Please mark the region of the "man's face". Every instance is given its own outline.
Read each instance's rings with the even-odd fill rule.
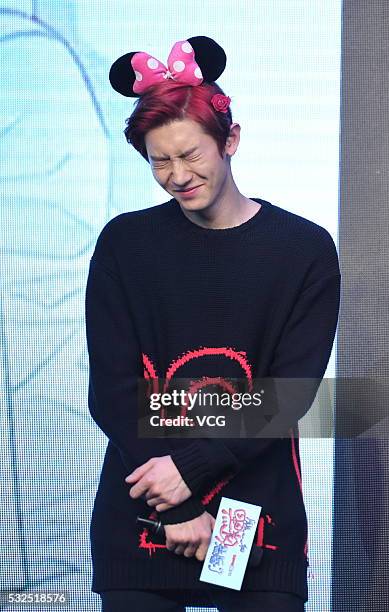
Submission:
[[[230,174],[230,165],[226,155],[221,158],[217,145],[214,139],[203,131],[202,127],[196,122],[189,119],[175,121],[151,130],[146,134],[145,143],[153,175],[157,182],[186,209],[195,211],[207,208],[215,202],[226,189],[227,178]],[[230,144],[226,144],[226,152],[233,154],[235,147],[229,151]]]

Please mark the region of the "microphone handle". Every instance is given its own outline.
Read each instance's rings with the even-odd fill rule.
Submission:
[[[249,557],[248,562],[248,567],[256,567],[260,564],[263,554],[263,549],[260,547],[258,547],[253,543]],[[142,523],[150,527],[153,532],[154,533],[165,537],[165,529],[160,520],[156,521],[148,519],[143,519],[139,517],[137,522]]]

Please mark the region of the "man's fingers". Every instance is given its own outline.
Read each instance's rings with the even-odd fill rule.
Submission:
[[[195,554],[196,558],[200,561],[204,561],[208,548],[210,539],[206,541],[203,541],[197,549]]]
[[[170,540],[166,542],[166,547],[168,550],[177,554],[182,554],[185,550],[187,545],[182,543],[175,542],[174,540]]]
[[[158,509],[156,508],[158,512],[161,512],[168,508],[163,507],[166,505],[163,500],[159,497],[154,497],[150,495],[148,497],[147,492],[144,497],[146,501],[146,503],[150,506],[155,506],[159,504],[161,504]]]
[[[200,561],[204,561],[207,553],[212,535],[212,529],[216,522],[213,516],[205,511],[203,514],[181,525],[182,524],[165,526],[166,538],[166,545],[167,549],[178,554],[184,554],[185,557],[194,557]]]
[[[143,476],[148,470],[150,466],[150,461],[152,460],[148,460],[148,461],[137,468],[132,472],[125,478],[125,482],[132,482],[137,480]]]
[[[206,554],[206,547],[202,546],[200,546],[196,551],[195,556],[200,562],[204,561]]]
[[[160,505],[155,506],[155,510],[158,512],[163,512],[166,510],[168,510],[174,507],[173,505],[164,503],[162,504],[158,504]]]
[[[174,552],[174,550],[177,545],[174,541],[168,540],[170,541],[166,541],[166,547],[169,551]]]
[[[131,487],[129,491],[129,495],[133,498],[136,498],[144,494],[148,489],[148,487],[140,481],[135,485]]]
[[[195,545],[187,546],[184,552],[184,556],[189,558],[194,556],[198,546],[197,544]]]

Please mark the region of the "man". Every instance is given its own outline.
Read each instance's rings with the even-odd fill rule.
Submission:
[[[296,421],[311,407],[308,400],[298,405],[298,413],[287,416],[286,403],[280,405],[281,420],[290,425],[276,437],[244,439],[141,439],[137,437],[137,380],[143,376],[152,386],[160,377],[174,383],[174,378],[221,380],[244,378],[250,387],[256,377],[322,378],[331,353],[338,315],[340,275],[336,248],[326,229],[259,198],[250,199],[240,192],[231,173],[231,159],[239,146],[240,126],[232,121],[230,100],[212,80],[193,84],[166,77],[157,82],[146,71],[159,68],[157,60],[137,53],[131,57],[136,84],[147,82],[134,112],[127,121],[126,138],[149,162],[155,180],[174,198],[148,209],[121,214],[110,221],[101,232],[91,261],[86,296],[86,319],[90,369],[89,405],[92,416],[109,440],[93,512],[91,528],[93,570],[92,590],[101,594],[104,612],[126,610],[132,605],[144,610],[184,610],[184,604],[216,603],[223,610],[303,611],[307,595],[307,526],[303,500]],[[263,553],[259,567],[247,567],[241,592],[198,581],[222,495],[262,506],[254,545]],[[147,529],[136,532],[136,515],[159,519],[164,524],[166,541],[159,540]],[[195,38],[175,44],[193,60],[203,56]],[[175,45],[169,63],[193,78],[193,68],[178,66]],[[128,79],[121,92],[127,96]],[[204,63],[200,73],[210,74]]]

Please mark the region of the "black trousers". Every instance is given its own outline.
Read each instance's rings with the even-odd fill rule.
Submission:
[[[304,603],[302,599],[293,594],[277,592],[244,592],[221,588],[221,591],[199,590],[190,590],[186,589],[178,590],[165,589],[161,590],[112,590],[99,593],[102,601],[102,612],[185,612],[186,607],[203,607],[217,609],[221,612],[246,612],[250,611],[263,612],[304,612]]]

